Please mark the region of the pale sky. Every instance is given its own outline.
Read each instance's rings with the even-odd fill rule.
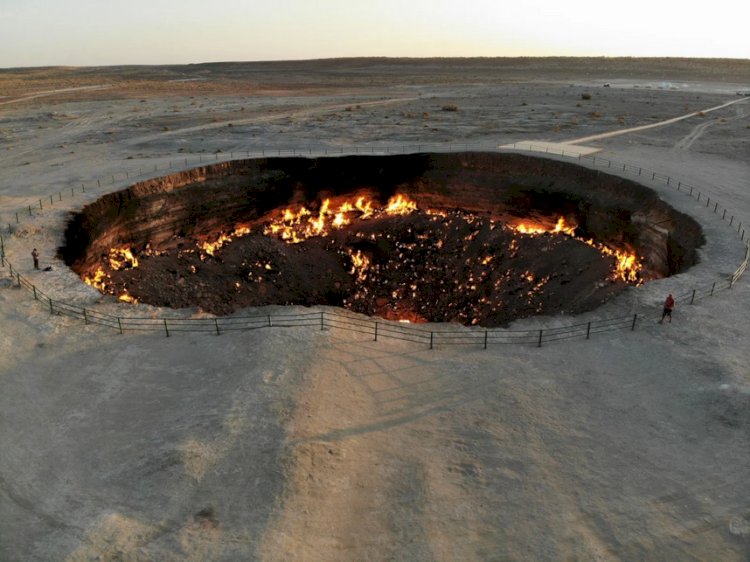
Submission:
[[[55,65],[92,66],[130,64],[176,64],[222,61],[255,61],[367,56],[409,57],[486,56],[649,56],[750,58],[750,0],[692,4],[686,1],[634,0],[615,2],[604,0],[517,0],[510,2],[499,0],[201,0],[0,0],[0,68]]]

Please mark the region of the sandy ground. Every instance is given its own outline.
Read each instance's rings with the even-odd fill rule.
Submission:
[[[750,422],[749,279],[694,305],[678,304],[673,324],[656,324],[665,293],[681,293],[732,274],[746,250],[728,223],[674,187],[653,183],[663,199],[702,223],[707,237],[700,264],[683,274],[631,290],[580,320],[651,310],[638,329],[543,347],[437,348],[385,340],[376,342],[342,330],[271,329],[221,335],[128,333],[124,335],[50,314],[13,285],[4,269],[0,280],[0,560],[737,560],[750,559]],[[748,66],[663,66],[658,63],[612,67],[578,62],[488,71],[485,64],[390,65],[376,61],[300,68],[289,64],[201,68],[2,71],[0,107],[0,225],[9,259],[48,295],[123,314],[157,314],[154,309],[113,304],[85,286],[54,257],[67,212],[127,183],[124,174],[178,166],[181,160],[228,158],[234,152],[288,149],[319,154],[369,149],[490,147],[532,141],[559,143],[669,119],[721,105],[750,85]],[[662,126],[587,142],[603,157],[648,168],[698,186],[750,226],[750,100]],[[532,328],[571,321],[560,317],[521,320],[514,327]],[[29,255],[36,246],[52,272],[33,272]],[[16,225],[15,212],[30,207],[34,210]],[[84,182],[87,192],[69,193]]]

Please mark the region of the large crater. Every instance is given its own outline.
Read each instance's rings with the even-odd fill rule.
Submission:
[[[272,304],[333,305],[388,318],[415,321],[448,321],[495,326],[532,314],[575,313],[594,308],[624,288],[683,271],[696,262],[696,248],[705,242],[699,224],[665,204],[653,191],[637,183],[564,162],[519,155],[469,152],[386,156],[351,156],[335,158],[274,158],[231,161],[146,181],[104,196],[70,218],[59,254],[74,271],[105,293],[159,306],[196,307],[221,315],[245,307]],[[416,205],[388,212],[387,206],[400,196]]]

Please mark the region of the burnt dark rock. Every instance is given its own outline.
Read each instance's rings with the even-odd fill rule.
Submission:
[[[298,244],[289,244],[258,232],[237,239],[216,251],[214,256],[205,255],[195,244],[154,256],[141,257],[138,268],[111,272],[110,292],[117,295],[125,291],[142,302],[175,308],[197,306],[206,311],[221,315],[242,308],[269,304],[328,305],[342,306],[356,312],[387,318],[499,326],[521,317],[552,312],[576,313],[589,309],[624,288],[626,283],[609,280],[613,261],[603,258],[595,248],[567,236],[549,234],[538,236],[520,235],[488,219],[455,211],[442,216],[421,213],[356,222],[325,237],[314,237]],[[359,277],[351,256],[356,252],[365,257],[368,264]]]

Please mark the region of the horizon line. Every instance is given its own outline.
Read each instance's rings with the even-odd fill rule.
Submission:
[[[423,61],[438,60],[442,61],[457,60],[522,60],[533,59],[537,60],[548,59],[583,60],[603,59],[610,60],[650,60],[717,61],[746,61],[750,63],[750,58],[734,57],[705,57],[673,56],[585,55],[545,55],[489,56],[426,56],[422,57],[404,56],[357,56],[290,59],[238,60],[221,60],[184,63],[126,63],[95,65],[52,64],[48,65],[7,67],[0,67],[0,71],[42,69],[74,69],[97,68],[138,67],[197,66],[202,65],[229,64],[263,64],[286,63],[344,61],[371,61],[375,60],[386,61]]]

